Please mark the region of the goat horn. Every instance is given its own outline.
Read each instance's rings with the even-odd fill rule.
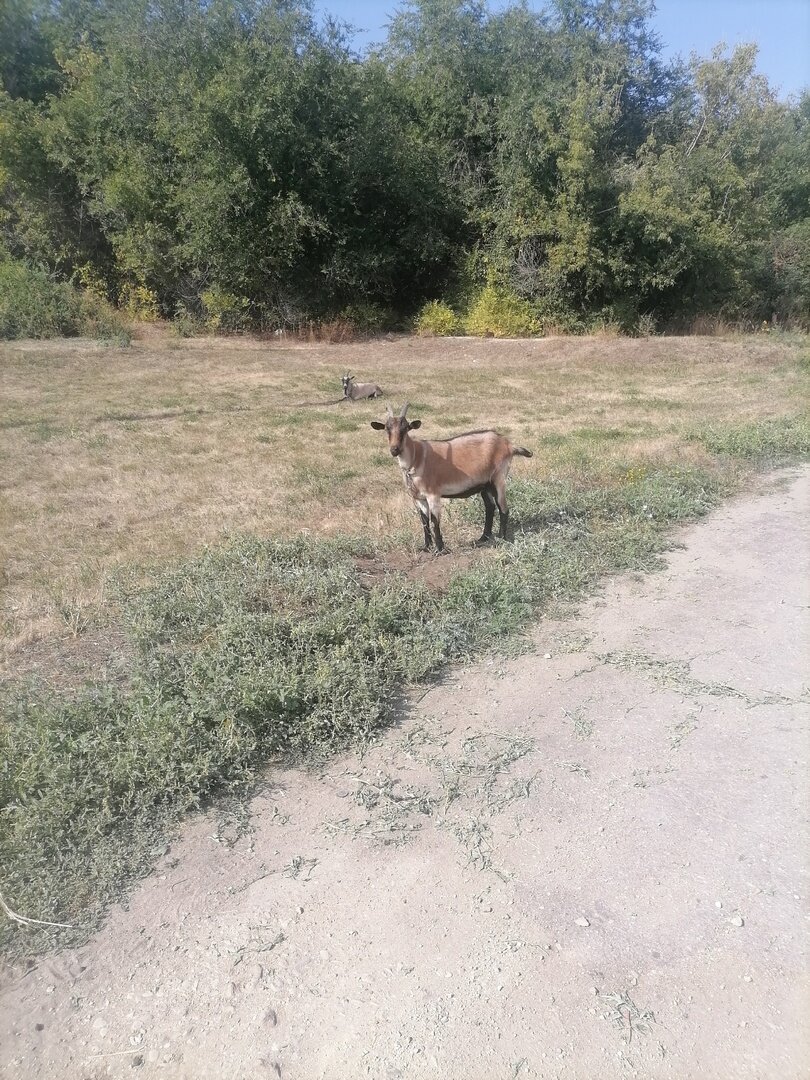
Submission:
[[[400,419],[404,419],[406,415],[407,409],[409,408],[409,404],[407,401],[403,406],[401,410],[399,415]]]
[[[387,415],[392,418],[394,416],[392,408],[390,404],[391,403],[387,404]]]

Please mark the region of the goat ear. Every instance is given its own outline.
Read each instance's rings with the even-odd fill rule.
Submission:
[[[418,419],[411,421],[408,423],[409,430],[421,428],[422,421]]]
[[[371,421],[370,424],[371,427],[376,430],[385,430],[386,426],[383,422],[375,421]]]

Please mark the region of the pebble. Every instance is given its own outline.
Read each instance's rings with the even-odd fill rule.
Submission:
[[[552,658],[552,654],[551,653],[547,653],[543,655],[545,659],[550,659]]]
[[[582,927],[589,927],[590,923],[588,919],[584,917],[576,919],[576,925]]]
[[[732,925],[736,927],[744,927],[744,919],[740,916],[735,916],[729,920]]]

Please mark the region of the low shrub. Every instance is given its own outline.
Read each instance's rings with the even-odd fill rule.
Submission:
[[[334,321],[342,321],[352,324],[358,334],[378,334],[390,329],[395,325],[396,319],[392,312],[381,305],[368,302],[354,304],[346,307],[340,312]]]
[[[531,336],[540,332],[541,328],[530,304],[513,293],[490,282],[477,293],[464,320],[464,331],[472,336],[513,337]]]
[[[120,298],[120,305],[130,319],[140,322],[152,323],[157,321],[160,316],[160,311],[157,294],[146,286],[129,283],[122,287]]]
[[[83,311],[81,294],[69,285],[55,281],[45,273],[14,260],[0,258],[0,338],[6,339],[75,336],[82,333]]]
[[[415,332],[423,336],[449,336],[457,334],[461,331],[461,321],[449,305],[441,301],[434,300],[426,303],[419,311],[414,322]]]
[[[95,292],[83,292],[66,283],[55,281],[44,272],[12,259],[0,259],[0,338],[13,339],[28,337],[45,338],[64,336],[85,336],[120,345],[128,345],[131,338],[125,319],[102,297]]]
[[[228,332],[242,331],[248,328],[250,303],[246,298],[238,296],[218,286],[213,286],[201,293],[200,299],[203,307],[205,325],[208,330]]]

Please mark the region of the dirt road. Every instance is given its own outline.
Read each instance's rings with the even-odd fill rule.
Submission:
[[[251,831],[241,836],[214,814],[195,820],[160,865],[85,948],[43,960],[3,990],[0,1065],[8,1078],[152,1077],[425,1080],[608,1080],[621,1077],[731,1080],[810,1077],[808,758],[810,754],[808,675],[810,470],[792,472],[687,531],[661,574],[614,581],[575,618],[542,624],[531,654],[458,672],[430,692],[363,759],[347,756],[313,773],[278,771],[252,805]]]

